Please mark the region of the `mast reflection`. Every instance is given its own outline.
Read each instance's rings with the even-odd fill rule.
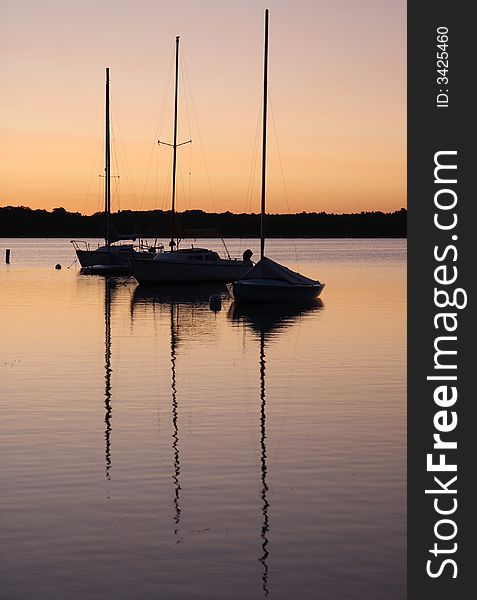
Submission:
[[[269,487],[267,479],[268,471],[267,463],[266,430],[266,355],[265,351],[267,336],[269,341],[275,336],[279,335],[284,328],[290,326],[307,313],[323,308],[323,303],[319,298],[303,304],[296,304],[240,305],[233,303],[230,308],[228,316],[232,321],[242,324],[253,331],[259,338],[260,401],[260,453],[261,487],[260,493],[262,514],[261,539],[262,553],[258,560],[262,565],[262,589],[265,596],[269,595],[269,541],[270,523],[269,514],[270,504],[268,498]]]
[[[104,403],[105,409],[105,431],[104,435],[105,439],[105,467],[106,479],[111,480],[111,469],[112,465],[111,458],[112,406],[111,377],[112,372],[111,363],[111,299],[112,287],[113,281],[106,277],[104,281],[105,297],[104,309],[105,321],[105,393],[104,395],[105,399]]]
[[[179,531],[179,526],[181,514],[180,501],[180,493],[181,487],[179,478],[180,474],[179,430],[178,423],[178,408],[176,382],[176,344],[177,342],[176,337],[174,313],[175,306],[173,301],[170,302],[170,346],[171,350],[170,354],[171,358],[171,381],[172,403],[172,420],[173,430],[172,437],[173,441],[172,443],[174,459],[174,473],[172,477],[174,482],[174,500],[175,514],[174,518],[175,526],[175,534],[177,535]]]
[[[134,289],[131,306],[131,316],[132,320],[136,311],[150,307],[154,310],[161,305],[166,307],[174,303],[177,307],[185,305],[186,309],[181,319],[181,328],[188,321],[194,311],[194,307],[203,308],[209,305],[209,299],[215,295],[228,294],[225,286],[218,284],[197,284],[193,285],[179,284],[175,285],[139,285]]]
[[[263,568],[262,579],[262,587],[265,595],[269,594],[268,583],[268,564],[267,560],[269,555],[268,548],[269,517],[268,514],[269,504],[267,496],[268,492],[267,475],[266,431],[265,392],[265,367],[266,363],[265,356],[265,336],[263,332],[260,332],[260,442],[261,454],[260,458],[261,468],[261,476],[262,488],[261,492],[263,520],[261,532],[262,544],[263,553],[259,560],[262,564]]]
[[[172,478],[174,486],[173,502],[174,506],[174,534],[179,537],[182,511],[180,495],[182,489],[180,477],[181,473],[180,446],[180,427],[179,402],[177,388],[177,350],[182,332],[194,333],[194,335],[210,334],[210,319],[213,315],[214,308],[210,307],[209,300],[213,295],[226,293],[226,288],[219,284],[143,286],[138,285],[133,292],[131,307],[131,319],[134,320],[135,312],[139,312],[152,308],[155,317],[161,315],[161,309],[166,309],[168,313],[170,336],[172,438],[173,468]],[[175,542],[180,543],[180,537]]]

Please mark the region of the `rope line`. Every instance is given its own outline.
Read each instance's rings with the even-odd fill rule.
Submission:
[[[128,184],[130,191],[131,196],[134,202],[136,210],[139,211],[139,204],[137,196],[134,188],[132,175],[131,170],[127,156],[126,148],[124,142],[119,122],[116,116],[117,113],[115,104],[111,99],[112,113],[112,121],[117,129],[124,159],[125,170],[126,174],[126,180]]]
[[[100,142],[103,140],[104,134],[99,133],[97,138],[96,149],[93,162],[90,173],[90,177],[86,197],[83,208],[83,214],[85,214],[90,195],[92,185],[93,177],[94,172],[97,171],[98,154],[100,145]]]
[[[156,190],[155,205],[157,210],[157,196],[158,182],[159,160],[159,150],[157,142],[161,134],[165,112],[166,99],[169,94],[169,90],[171,82],[174,59],[174,53],[172,50],[170,57],[168,73],[166,79],[166,83],[162,99],[160,111],[155,125],[154,136],[151,148],[145,180],[143,189],[139,204],[141,210],[144,201],[150,174],[154,153],[156,152],[157,159],[156,164]]]
[[[275,137],[276,146],[278,155],[284,192],[287,208],[288,213],[291,213],[289,201],[287,188],[285,178],[283,165],[279,143],[278,134],[273,108],[272,101],[269,94],[269,103]],[[293,239],[293,244],[296,263],[298,267],[298,271],[300,271],[300,264],[298,256],[297,248],[294,237]]]
[[[251,164],[247,189],[246,198],[245,212],[251,211],[253,194],[255,182],[255,176],[257,168],[258,158],[259,143],[260,125],[262,114],[262,107],[260,102],[258,113],[255,136],[255,139],[253,147]]]
[[[197,112],[192,93],[189,79],[188,70],[184,56],[184,53],[182,53],[183,59],[183,70],[185,77],[184,77],[189,93],[192,109],[194,119],[197,131],[197,135],[201,152],[203,162],[208,184],[209,191],[214,212],[217,212],[215,202],[209,171],[206,159],[204,147],[200,130],[197,114]]]

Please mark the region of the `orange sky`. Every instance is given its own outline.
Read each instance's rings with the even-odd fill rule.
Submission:
[[[167,85],[173,54],[175,35],[181,35],[181,51],[188,77],[181,70],[180,141],[192,137],[193,143],[180,149],[177,208],[241,212],[259,210],[259,160],[253,169],[253,157],[261,100],[264,8],[270,8],[270,96],[278,140],[278,150],[272,113],[269,120],[268,212],[394,210],[406,205],[406,4],[404,0],[337,0],[333,2],[270,0],[208,0],[167,3],[156,0],[77,1],[67,0],[5,0],[0,9],[0,37],[2,94],[0,98],[0,205],[20,205],[49,209],[59,206],[89,214],[101,208],[104,131],[104,67],[110,66],[114,146],[112,172],[121,176],[113,182],[113,209],[169,208],[171,148],[156,145],[157,138],[172,142],[172,81]]]

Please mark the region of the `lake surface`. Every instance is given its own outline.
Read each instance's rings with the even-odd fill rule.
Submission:
[[[236,307],[226,298],[217,312],[209,307],[210,288],[143,288],[131,279],[80,275],[69,240],[1,240],[1,261],[7,247],[12,249],[11,265],[0,265],[1,478],[2,552],[0,571],[1,599],[96,600],[198,600],[311,599],[334,600],[401,600],[405,599],[406,487],[406,244],[404,240],[269,240],[267,255],[326,283],[321,304],[309,308],[261,311]],[[247,246],[258,252],[257,240],[235,240],[229,243],[231,254],[240,254]]]

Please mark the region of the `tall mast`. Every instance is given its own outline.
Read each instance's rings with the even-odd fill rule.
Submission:
[[[267,8],[265,11],[265,32],[264,55],[263,109],[263,124],[262,128],[263,132],[262,153],[262,171],[261,194],[261,209],[260,232],[260,254],[262,260],[264,257],[265,233],[264,229],[265,207],[266,185],[266,154],[267,132],[267,115],[268,93],[268,26],[269,12]]]
[[[180,36],[176,36],[175,61],[175,86],[174,109],[173,155],[173,169],[172,192],[171,226],[171,241],[170,246],[172,251],[174,248],[174,236],[175,214],[175,202],[176,180],[177,143],[177,132],[178,110],[178,89],[179,67],[179,42]]]
[[[164,144],[173,148],[173,162],[172,185],[172,198],[171,215],[170,230],[171,238],[169,244],[172,252],[176,246],[174,238],[175,224],[175,205],[176,183],[177,148],[185,144],[191,143],[192,139],[179,144],[177,143],[178,121],[178,95],[179,73],[179,42],[180,36],[176,36],[175,61],[175,83],[174,106],[174,121],[173,142],[172,144],[158,140],[158,144]]]
[[[111,201],[110,194],[110,115],[109,82],[109,68],[106,68],[106,121],[105,128],[106,126],[105,137],[105,205],[106,223],[105,242],[109,253],[110,251],[110,217]]]

